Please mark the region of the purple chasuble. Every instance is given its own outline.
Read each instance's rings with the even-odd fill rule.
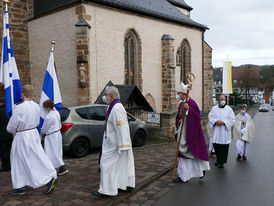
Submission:
[[[120,100],[116,99],[115,98],[109,106],[108,110],[107,111],[105,123],[105,132],[106,130],[108,118],[111,112],[113,107],[114,107],[115,104],[120,103]]]
[[[209,160],[205,139],[203,133],[202,126],[201,128],[200,112],[199,108],[195,101],[189,98],[188,102],[189,108],[187,117],[186,134],[186,138],[188,147],[191,153],[199,159],[207,161],[209,161]],[[183,107],[183,102],[181,102],[178,108],[178,112],[176,118],[176,126],[178,129],[180,119],[182,118],[180,114]],[[179,155],[180,158],[183,155]]]

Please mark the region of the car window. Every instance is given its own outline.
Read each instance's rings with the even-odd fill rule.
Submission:
[[[84,119],[88,119],[88,114],[89,108],[87,107],[83,108],[79,108],[75,110],[78,115],[82,118]]]
[[[106,117],[106,111],[107,107],[94,106],[90,107],[80,108],[75,110],[77,113],[81,118],[91,120],[104,121]]]
[[[104,121],[106,117],[106,111],[104,107],[97,106],[95,107],[90,107],[89,109],[88,118],[92,120],[99,120]]]
[[[70,110],[67,108],[63,107],[59,112],[60,113],[61,121],[65,121],[68,117],[70,113]]]

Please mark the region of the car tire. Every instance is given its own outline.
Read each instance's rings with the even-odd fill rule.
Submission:
[[[146,140],[146,132],[144,130],[140,129],[138,130],[137,130],[132,141],[133,146],[138,147],[143,146]]]
[[[71,151],[72,155],[79,158],[82,157],[86,156],[88,153],[90,148],[90,144],[87,138],[83,137],[79,137],[77,138],[72,142],[71,147]]]

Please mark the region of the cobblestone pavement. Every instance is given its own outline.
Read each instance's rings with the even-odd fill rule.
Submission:
[[[94,191],[98,189],[100,178],[100,174],[98,171],[98,153],[94,154],[91,154],[83,158],[76,159],[74,158],[66,158],[65,162],[69,168],[70,172],[63,176],[58,178],[57,185],[53,193],[48,195],[44,194],[46,187],[35,189],[28,187],[26,189],[27,194],[22,196],[12,196],[10,193],[12,189],[10,172],[0,173],[0,182],[1,186],[0,191],[0,205],[41,205],[45,206],[58,205],[62,206],[75,205],[79,205],[83,206],[88,205],[111,205],[116,204],[131,194],[124,191],[119,192],[119,196],[105,198],[98,200],[94,199],[91,194]],[[135,167],[136,179],[136,191],[141,188],[150,183],[153,179],[157,178],[168,171],[174,160],[176,146],[174,142],[169,143],[164,143],[145,146],[144,147],[134,148]]]

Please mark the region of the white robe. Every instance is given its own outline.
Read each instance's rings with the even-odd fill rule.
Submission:
[[[100,187],[98,191],[103,194],[108,195],[114,196],[118,194],[118,188],[121,189],[126,190],[127,186],[130,187],[135,187],[135,176],[134,161],[131,142],[129,127],[126,111],[121,103],[116,103],[113,107],[111,112],[108,118],[106,132],[104,136],[100,166],[101,168],[101,174]]]
[[[207,171],[210,170],[210,166],[208,161],[201,160],[197,158],[192,154],[187,145],[186,135],[187,117],[188,112],[187,110],[184,122],[184,123],[181,140],[179,148],[180,153],[186,157],[188,158],[183,158],[179,157],[178,159],[178,163],[177,172],[179,178],[184,182],[185,182],[194,177],[202,177],[203,175],[203,171]],[[178,136],[177,137],[177,142],[179,141],[180,133],[182,124],[180,122],[180,125],[177,131]]]
[[[39,124],[40,115],[39,108],[38,104],[32,101],[24,101],[24,102],[16,106],[11,117],[7,126],[7,131],[15,135],[12,145],[10,158],[11,160],[11,173],[13,188],[16,189],[23,187],[27,185],[35,188],[40,187],[46,184],[53,178],[57,177],[55,169],[46,155],[42,147],[40,137],[38,132],[36,128]]]
[[[238,139],[237,140],[236,145],[238,155],[239,154],[242,156],[248,156],[249,153],[250,143],[252,141],[255,134],[255,130],[254,123],[251,116],[247,113],[243,114],[239,113],[236,117],[236,120],[233,131],[233,136]]]
[[[58,168],[65,165],[63,161],[63,153],[62,140],[62,136],[60,131],[61,127],[61,121],[59,112],[54,109],[55,110],[51,111],[45,116],[43,125],[41,129],[41,134],[46,134],[44,141],[44,148],[45,152],[51,161],[54,167]]]
[[[233,110],[228,106],[227,105],[223,108],[219,108],[219,107],[220,106],[216,105],[214,106],[213,106],[208,116],[210,125],[210,128],[212,128],[212,134],[211,139],[212,137],[212,143],[223,144],[230,144],[232,140],[231,133],[231,129],[234,124],[235,120],[235,116]],[[221,120],[226,124],[221,126],[215,125],[215,123],[217,120]]]
[[[254,123],[251,116],[247,113],[246,112],[244,116],[240,113],[236,116],[236,119],[233,131],[233,136],[238,139],[245,140],[243,141],[251,142],[253,139],[255,134],[255,130]],[[244,126],[242,125],[243,121],[245,123]]]
[[[239,139],[237,139],[236,143],[237,153],[241,155],[241,156],[245,156],[247,157],[249,153],[250,143],[246,141]]]

